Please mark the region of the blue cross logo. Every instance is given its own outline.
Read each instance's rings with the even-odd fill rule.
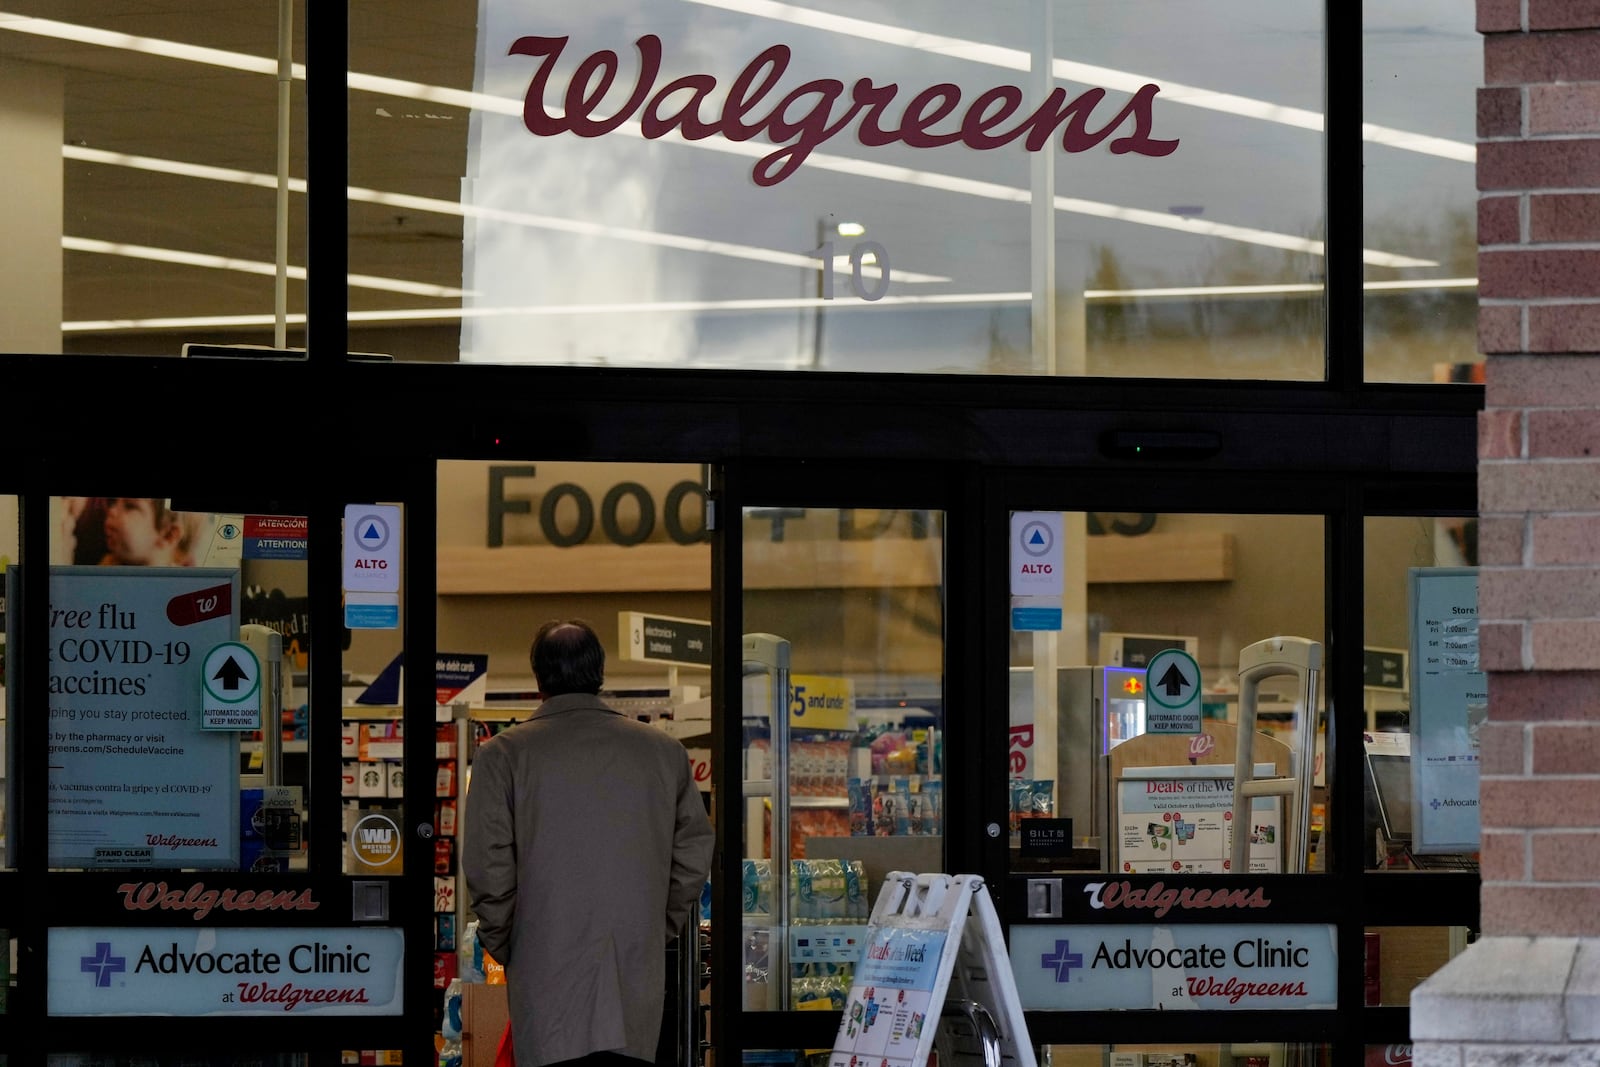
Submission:
[[[1434,810],[1438,810],[1442,806],[1441,801],[1437,798],[1435,798],[1430,801],[1430,807]]]
[[[1067,982],[1072,968],[1083,966],[1083,954],[1070,952],[1070,943],[1065,940],[1057,940],[1054,953],[1046,953],[1041,956],[1041,966],[1055,970],[1055,979],[1058,983]]]
[[[111,947],[109,942],[97,942],[95,956],[81,957],[80,971],[96,975],[95,986],[100,987],[110,987],[112,974],[126,971],[126,958],[121,956],[114,956],[110,954]]]

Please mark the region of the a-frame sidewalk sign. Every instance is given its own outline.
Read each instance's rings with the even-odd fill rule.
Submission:
[[[936,1067],[1036,1067],[997,913],[983,879],[977,875],[888,873],[869,922],[863,954],[856,970],[830,1059],[830,1067],[928,1067],[930,1054],[937,1053]]]

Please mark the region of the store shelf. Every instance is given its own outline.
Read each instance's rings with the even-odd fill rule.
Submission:
[[[285,754],[303,754],[309,752],[309,742],[304,740],[283,740],[281,744],[281,752]],[[264,743],[259,741],[241,741],[240,746],[241,754],[253,754],[262,752]]]

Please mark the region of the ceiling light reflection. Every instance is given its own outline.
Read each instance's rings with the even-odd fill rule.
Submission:
[[[455,322],[467,317],[540,316],[568,314],[673,313],[712,311],[758,311],[824,308],[831,310],[866,310],[884,306],[1028,303],[1032,297],[1027,291],[1003,292],[888,296],[872,302],[829,301],[816,298],[782,298],[724,301],[689,301],[530,306],[502,308],[430,308],[353,311],[347,316],[351,323]],[[1298,283],[1291,284],[1229,285],[1084,291],[1084,298],[1095,302],[1136,299],[1288,296],[1316,296],[1324,291],[1320,284]],[[270,314],[252,315],[169,317],[141,319],[84,320],[62,323],[63,332],[80,333],[201,328],[270,327],[277,320]],[[1380,292],[1476,288],[1477,278],[1438,278],[1366,282],[1363,289]],[[287,315],[288,325],[304,325],[304,314]]]
[[[1030,52],[824,12],[775,0],[685,0],[743,14],[980,63],[1014,71],[1028,71],[1033,61]],[[1178,83],[1162,77],[1056,58],[1051,64],[1054,78],[1131,93],[1151,82],[1161,85],[1162,100],[1318,132],[1324,131],[1324,116],[1319,112]],[[1372,124],[1363,124],[1363,139],[1388,146],[1470,163],[1476,160],[1476,145]]]
[[[772,0],[689,0],[742,12],[969,58],[1012,69],[1027,53],[828,14]],[[13,14],[0,11],[0,28],[276,76],[276,60]],[[1322,256],[1322,242],[1252,228],[1189,220],[1189,226],[1173,226],[1164,214],[1081,199],[1057,197],[1057,210],[1173,229]],[[1025,202],[1031,198],[1030,191],[814,152],[807,166],[970,195]],[[520,116],[524,101],[348,71],[347,83],[351,89]],[[1321,130],[1321,116],[1314,113],[1168,82],[1162,90],[1185,94],[1183,101],[1272,121],[1286,121]],[[1143,85],[1146,76],[1057,60],[1055,74],[1066,79],[1078,74],[1117,84]],[[1392,267],[1435,266],[1435,261],[1366,249],[1363,260],[1370,265]],[[712,139],[680,143],[741,155],[766,155],[761,146]],[[638,122],[629,122],[615,131],[642,137]],[[1420,135],[1390,130],[1394,146]],[[294,65],[294,78],[305,79],[304,65]],[[528,225],[548,225],[548,217],[524,216],[541,220]]]

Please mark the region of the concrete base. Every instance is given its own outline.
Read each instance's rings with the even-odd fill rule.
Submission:
[[[1600,939],[1560,937],[1488,937],[1474,943],[1412,991],[1409,1023],[1417,1067],[1486,1067],[1497,1064],[1600,1065]]]

